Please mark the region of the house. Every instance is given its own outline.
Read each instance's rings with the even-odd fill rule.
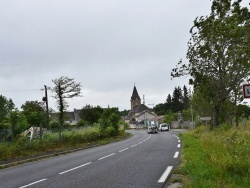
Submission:
[[[66,123],[68,123],[72,125],[75,125],[80,121],[81,117],[80,119],[80,114],[81,110],[77,109],[73,109],[75,110],[72,112],[64,112],[64,116]],[[50,117],[52,121],[58,121],[59,119],[59,113],[50,113]]]
[[[125,122],[126,122],[129,124],[130,128],[139,128],[144,127],[149,125],[149,120],[157,116],[153,111],[152,109],[148,108],[145,104],[145,102],[144,101],[142,105],[141,103],[141,99],[135,86],[134,86],[130,102],[131,104],[131,109],[128,114],[125,118]]]

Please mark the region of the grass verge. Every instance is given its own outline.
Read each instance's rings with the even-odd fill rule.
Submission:
[[[119,141],[127,138],[131,136],[131,134],[121,131],[114,135],[109,135],[105,134],[105,136],[102,135],[94,129],[82,129],[84,130],[65,131],[63,134],[63,140],[59,141],[58,137],[58,133],[54,133],[48,134],[43,136],[42,142],[38,139],[33,140],[35,141],[30,142],[28,138],[23,137],[19,138],[16,142],[12,143],[0,143],[0,168],[4,168],[8,166],[9,163],[18,164],[22,161],[28,161],[37,160],[41,158],[45,158],[51,156],[57,156],[57,155],[88,148],[90,147],[107,144],[113,142]]]
[[[233,128],[225,125],[212,131],[207,131],[205,127],[202,126],[194,131],[179,135],[182,141],[183,152],[182,153],[182,164],[179,171],[181,173],[186,177],[184,180],[185,187],[220,188],[250,188],[250,132],[249,128]]]

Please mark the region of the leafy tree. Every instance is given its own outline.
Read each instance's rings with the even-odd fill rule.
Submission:
[[[101,125],[101,130],[105,132],[106,131],[112,129],[114,129],[115,133],[117,133],[119,129],[119,124],[120,118],[119,113],[117,108],[107,108],[109,109],[105,109],[100,119],[99,118],[100,127]]]
[[[103,112],[103,109],[99,106],[95,107],[88,105],[87,105],[81,110],[80,114],[80,118],[85,121],[92,125],[95,123],[97,123],[99,118],[100,118]]]
[[[187,65],[180,61],[177,68],[172,71],[171,75],[174,77],[178,77],[184,75],[189,75],[193,78],[189,81],[195,88],[199,87],[200,94],[204,95],[213,108],[215,126],[219,125],[219,116],[222,105],[226,100],[231,99],[235,101],[235,106],[240,99],[239,92],[240,86],[244,81],[249,80],[250,66],[250,50],[249,46],[250,40],[250,14],[248,8],[240,6],[241,0],[232,1],[230,0],[213,0],[210,15],[205,17],[195,18],[194,25],[190,30],[191,36],[188,46],[187,57],[190,63]]]
[[[66,100],[66,99],[70,98],[79,97],[81,96],[81,83],[77,83],[71,78],[61,76],[60,78],[52,80],[52,81],[55,85],[52,91],[56,94],[53,96],[57,101],[57,106],[59,110],[59,121],[60,125],[59,130],[59,137],[60,141],[62,139],[61,130],[64,124],[64,112],[68,106]]]
[[[166,114],[163,121],[166,123],[168,123],[172,121],[177,121],[178,119],[178,113],[175,113],[170,110],[169,112],[168,110],[167,116]]]
[[[11,111],[15,108],[15,106],[12,100],[13,99],[7,99],[5,96],[1,95],[0,96],[0,128],[7,128],[6,122],[9,116]]]
[[[161,103],[159,104],[157,104],[154,108],[154,112],[158,115],[164,115],[166,112],[166,102],[165,104]]]
[[[78,127],[84,127],[88,125],[89,123],[88,122],[81,119],[76,125]]]
[[[20,107],[23,109],[23,113],[26,117],[28,122],[31,126],[40,126],[40,124],[45,125],[47,125],[46,121],[47,121],[46,113],[45,111],[45,107],[43,103],[42,102],[34,101],[27,101]]]
[[[127,116],[130,110],[122,110],[124,111],[119,111],[120,116]]]
[[[8,122],[10,125],[12,131],[11,140],[14,141],[14,139],[16,136],[29,128],[29,124],[28,124],[25,116],[20,112],[19,111],[18,109],[12,109],[14,110],[10,111],[8,118]]]

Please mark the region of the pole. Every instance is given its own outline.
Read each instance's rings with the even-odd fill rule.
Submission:
[[[45,91],[45,96],[46,108],[47,122],[47,126],[49,126],[49,116],[48,103],[47,89],[47,87],[48,86],[44,85]]]

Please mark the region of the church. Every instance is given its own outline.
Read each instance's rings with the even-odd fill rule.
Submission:
[[[145,105],[145,101],[143,99],[143,104],[141,103],[141,99],[135,86],[134,86],[130,102],[131,104],[131,109],[128,114],[125,118],[125,122],[127,122],[130,126],[130,128],[146,127],[150,124],[150,120],[157,116],[153,111],[153,110],[149,108]]]

